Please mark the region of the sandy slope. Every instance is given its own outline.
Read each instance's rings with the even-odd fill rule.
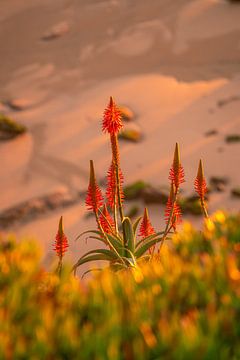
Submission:
[[[144,138],[140,144],[121,143],[122,166],[127,183],[143,178],[155,184],[167,184],[167,176],[175,141],[180,142],[187,181],[185,188],[190,193],[199,157],[204,159],[207,176],[226,175],[231,179],[230,187],[240,185],[240,173],[236,165],[239,161],[239,144],[228,145],[223,141],[226,134],[240,132],[240,101],[232,101],[239,94],[240,84],[240,28],[239,24],[240,6],[229,4],[223,1],[199,0],[195,1],[181,0],[174,2],[167,0],[145,2],[125,0],[99,1],[59,1],[2,0],[0,13],[1,79],[0,99],[24,98],[27,108],[20,112],[7,112],[29,128],[28,134],[13,141],[0,144],[1,168],[0,186],[2,190],[0,204],[2,210],[32,197],[50,193],[58,189],[69,189],[73,192],[85,190],[88,179],[88,159],[94,159],[99,177],[103,177],[109,165],[110,158],[108,138],[101,134],[101,116],[111,94],[118,103],[129,106],[136,114],[135,123],[143,130]],[[52,253],[50,244],[55,234],[57,221],[62,211],[58,211],[23,226],[16,226],[12,229],[19,234],[33,236],[41,240],[50,257]],[[83,197],[79,204],[64,210],[67,234],[72,238],[94,224],[93,220],[85,218]],[[239,210],[239,200],[231,198],[229,191],[213,195],[211,199],[211,210],[221,207]],[[67,30],[57,39],[46,41],[41,38],[57,25],[67,24]],[[76,258],[88,246],[72,243],[70,253]],[[162,209],[157,212],[155,207],[151,209],[155,226],[163,218]],[[218,135],[206,138],[205,132],[217,128]],[[223,101],[225,105],[219,107],[219,101]]]

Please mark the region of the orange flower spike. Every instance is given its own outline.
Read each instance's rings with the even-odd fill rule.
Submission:
[[[111,135],[115,135],[120,131],[123,126],[121,116],[121,112],[116,105],[112,97],[110,97],[110,101],[107,107],[104,112],[102,128],[103,132],[107,132]]]
[[[144,213],[144,215],[140,226],[139,235],[140,236],[143,238],[144,238],[153,234],[155,234],[155,231],[150,221],[147,208],[145,208]]]
[[[90,176],[89,183],[86,200],[85,202],[88,210],[91,210],[96,214],[101,206],[103,205],[103,198],[101,190],[98,185],[96,179],[95,174],[93,161],[91,159],[90,162]]]
[[[205,195],[207,191],[207,189],[206,180],[205,180],[203,167],[202,160],[200,160],[198,169],[197,176],[194,183],[195,190],[198,194],[202,202],[204,199]]]
[[[174,153],[174,157],[172,166],[170,170],[169,176],[169,180],[171,180],[175,186],[175,193],[177,193],[180,185],[181,183],[185,182],[184,177],[184,170],[181,164],[180,159],[180,155],[179,146],[177,142],[176,144]]]
[[[197,192],[200,198],[201,205],[205,218],[208,218],[208,214],[205,202],[205,195],[207,191],[207,187],[206,182],[204,175],[203,165],[201,160],[200,159],[199,164],[197,176],[194,182],[195,191]]]
[[[166,205],[165,214],[165,220],[167,225],[169,221],[169,217],[171,216],[171,224],[174,229],[175,230],[176,230],[176,226],[180,223],[181,223],[181,209],[179,205],[175,202],[173,206],[174,190],[174,186],[172,182],[171,187],[170,194]]]
[[[114,230],[114,222],[112,218],[107,209],[106,205],[104,204],[103,210],[102,213],[99,218],[100,223],[104,232],[108,234],[113,232]]]
[[[124,217],[122,203],[123,198],[122,193],[122,186],[123,178],[122,173],[120,167],[120,160],[118,140],[118,134],[123,126],[121,116],[121,111],[117,107],[111,96],[110,101],[107,107],[104,112],[102,128],[103,132],[107,132],[110,134],[110,138],[112,151],[112,165],[109,171],[108,176],[108,180],[110,179],[107,191],[108,202],[112,208],[115,208],[115,214],[114,216],[116,224],[116,209],[118,206],[121,220],[122,222]],[[110,200],[110,194],[112,194],[112,198]]]
[[[68,240],[63,230],[63,219],[61,215],[59,222],[58,232],[57,232],[55,241],[54,245],[54,249],[58,256],[60,260],[61,260],[67,250],[68,246],[69,248]]]

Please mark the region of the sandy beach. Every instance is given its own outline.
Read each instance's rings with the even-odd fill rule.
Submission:
[[[95,226],[94,218],[86,216],[83,193],[87,189],[89,160],[94,159],[98,179],[103,180],[111,160],[108,137],[101,132],[102,115],[111,95],[119,105],[126,106],[134,112],[133,123],[144,136],[139,143],[120,141],[121,161],[126,185],[138,180],[144,180],[156,186],[168,184],[168,172],[171,164],[175,143],[179,142],[187,181],[182,188],[187,195],[192,193],[199,158],[203,158],[207,180],[213,176],[228,177],[228,182],[224,191],[211,193],[209,207],[210,213],[220,208],[230,211],[240,211],[240,199],[231,195],[231,188],[240,187],[240,173],[239,168],[240,142],[226,143],[226,136],[240,133],[240,5],[221,0],[179,0],[174,2],[167,0],[136,1],[132,0],[78,0],[2,0],[0,6],[0,40],[1,56],[0,79],[0,112],[12,117],[28,128],[27,133],[12,140],[0,142],[1,167],[0,172],[0,213],[25,201],[58,192],[74,195],[80,193],[78,202],[64,208],[58,208],[29,221],[14,223],[12,227],[1,231],[15,233],[19,237],[37,238],[46,253],[45,262],[50,263],[53,256],[52,245],[60,215],[64,215],[65,231],[71,241],[68,257],[75,259],[96,244],[92,241],[75,243],[74,239],[79,233]],[[153,224],[158,230],[164,219],[164,207],[154,205],[149,208]],[[18,112],[6,104],[10,102],[19,104]],[[200,222],[191,216],[191,221]],[[212,131],[211,137],[205,135]]]

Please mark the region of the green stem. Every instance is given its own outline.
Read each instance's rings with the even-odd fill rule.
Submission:
[[[117,184],[117,194],[118,200],[119,210],[121,221],[122,222],[124,218],[123,207],[122,208],[121,192],[121,188],[119,172],[119,167],[117,163],[115,163],[116,176]]]
[[[62,269],[62,256],[60,256],[58,264],[56,271],[59,276],[60,277],[61,277]]]
[[[178,191],[178,187],[175,191],[173,199],[172,206],[169,218],[167,223],[165,229],[162,240],[160,244],[159,251],[158,249],[158,253],[159,255],[162,248],[163,244],[163,243],[166,238],[172,227],[172,221],[174,210],[175,205],[177,197]]]
[[[114,218],[115,230],[117,236],[118,234],[118,226],[117,211],[116,197],[115,195],[114,210]]]
[[[96,220],[99,228],[102,233],[103,236],[105,240],[108,244],[110,248],[111,249],[115,252],[117,256],[125,266],[125,263],[121,256],[120,256],[118,252],[115,248],[110,242],[104,231],[100,222],[99,219],[97,212],[95,210],[94,214],[95,213]]]
[[[201,204],[201,207],[205,218],[208,219],[209,217],[206,207],[204,200],[204,199],[201,198],[200,200]]]
[[[112,227],[109,221],[102,211],[101,210],[100,208],[99,211],[102,216],[103,216],[105,220],[108,224],[112,234],[114,234],[113,228]]]

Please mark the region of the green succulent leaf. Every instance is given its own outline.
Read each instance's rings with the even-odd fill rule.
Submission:
[[[125,248],[129,250],[133,253],[134,253],[135,249],[135,236],[133,228],[131,221],[128,217],[125,217],[123,220],[122,225],[123,231],[123,235]]]
[[[134,234],[136,235],[137,228],[142,218],[142,216],[140,216],[140,218],[139,216],[135,222],[134,221],[133,228]]]
[[[104,269],[100,268],[95,268],[97,269],[90,269],[84,272],[82,276],[81,277],[82,280],[88,273],[94,272],[101,271]]]
[[[75,241],[79,239],[84,235],[87,234],[92,234],[90,233],[96,234],[100,236],[102,235],[101,231],[95,230],[87,230],[89,231],[85,231],[80,234],[76,237]]]
[[[107,249],[97,249],[89,251],[83,255],[80,259],[80,260],[91,254],[101,254],[105,255],[109,257],[113,260],[114,260],[118,258],[116,254],[112,251]]]
[[[138,241],[136,245],[136,250],[142,243],[146,243],[145,242],[153,239],[160,235],[163,235],[164,233],[164,231],[160,232],[158,232],[154,234],[150,235],[149,236],[142,239]]]
[[[141,246],[135,251],[135,257],[138,258],[140,257],[150,248],[161,241],[162,239],[162,237],[158,238],[155,238],[145,243]]]
[[[123,248],[123,244],[119,239],[119,238],[114,235],[106,234],[106,238],[107,237],[110,244],[121,257],[124,253]]]
[[[129,257],[130,256],[125,256],[123,257],[127,262],[131,264],[131,266],[133,265],[137,265],[135,256],[134,255],[130,250],[125,248],[125,253],[127,253],[131,256]]]
[[[96,250],[94,255],[87,256],[83,258],[80,258],[74,266],[73,265],[72,271],[74,271],[75,272],[78,267],[83,264],[86,263],[93,261],[101,261],[99,260],[106,261],[110,261],[118,259],[115,256],[113,260],[113,257],[105,254],[97,253],[96,255]]]

